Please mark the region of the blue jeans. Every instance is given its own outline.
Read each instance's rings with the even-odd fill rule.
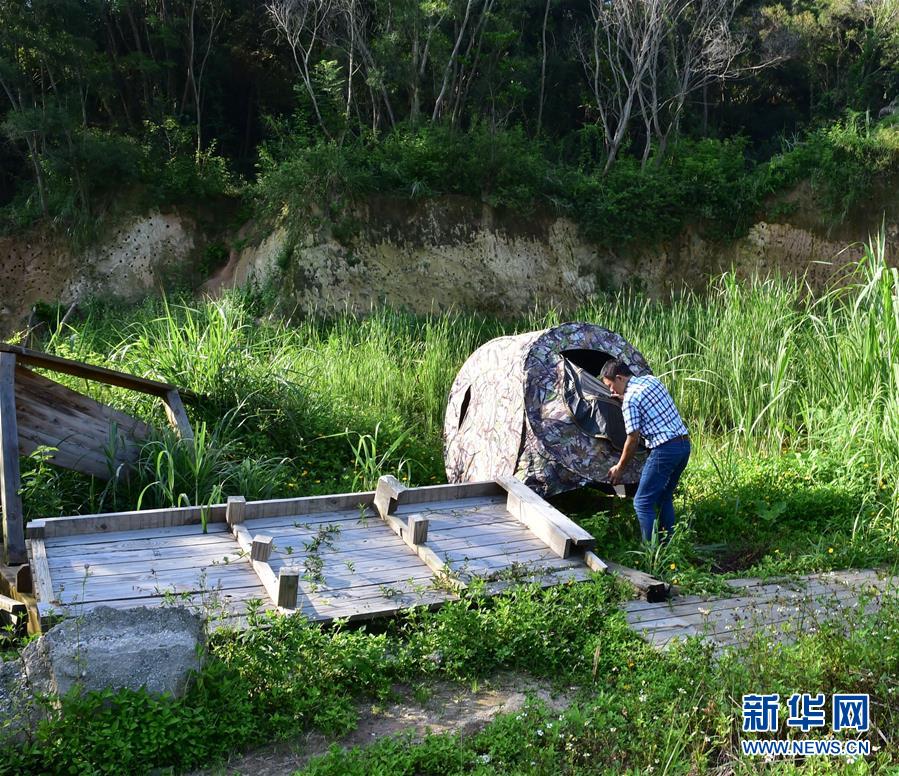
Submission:
[[[658,511],[660,526],[662,536],[666,541],[670,537],[675,521],[673,494],[690,457],[691,447],[689,439],[672,440],[652,449],[643,469],[637,491],[634,498],[634,506],[644,541],[651,541]]]

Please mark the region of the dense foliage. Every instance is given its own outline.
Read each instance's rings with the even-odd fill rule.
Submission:
[[[347,199],[375,190],[414,196],[459,192],[526,213],[537,206],[574,216],[589,237],[612,244],[670,236],[686,223],[706,223],[717,236],[732,235],[770,203],[767,196],[808,177],[833,219],[870,194],[871,183],[897,171],[897,130],[872,123],[899,91],[899,14],[892,0],[786,2],[722,0],[632,0],[612,5],[593,0],[456,0],[383,2],[379,0],[124,0],[2,0],[0,18],[0,224],[14,230],[42,220],[86,238],[112,210],[248,195],[266,212],[304,217],[314,201],[337,220]],[[633,47],[653,55],[634,71]]]

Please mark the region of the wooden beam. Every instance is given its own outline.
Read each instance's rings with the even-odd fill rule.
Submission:
[[[355,510],[363,506],[367,507],[372,504],[375,495],[373,491],[317,496],[301,497],[248,502],[245,514],[247,520],[263,519],[289,516],[294,517],[349,510]]]
[[[0,343],[0,352],[15,354],[20,364],[41,368],[158,396],[163,399],[169,391],[178,389],[170,384],[64,358],[6,343]],[[196,394],[183,390],[179,392],[182,399],[193,401],[198,398]]]
[[[397,498],[401,498],[407,490],[396,478],[389,476],[380,477],[375,495],[374,503],[382,519],[418,556],[431,570],[435,574],[443,578],[455,589],[460,590],[466,587],[465,583],[453,576],[450,567],[429,547],[422,541],[418,542],[414,541],[416,531],[421,532],[420,524],[424,521],[426,538],[428,520],[419,514],[409,515],[406,523],[390,513],[397,505]]]
[[[622,577],[632,585],[649,602],[660,602],[666,600],[668,593],[668,586],[663,582],[643,572],[610,562],[606,563],[609,571]]]
[[[540,515],[541,519],[555,524],[565,534],[570,537],[574,546],[581,550],[592,549],[596,543],[595,537],[583,528],[553,507],[515,477],[507,476],[498,477],[497,482],[511,494],[514,493],[517,498],[523,505],[527,505],[534,512]]]
[[[231,531],[242,550],[247,554],[248,561],[268,594],[273,604],[278,605],[284,613],[288,613],[297,608],[297,596],[294,597],[294,605],[290,607],[279,605],[280,596],[280,583],[268,561],[252,559],[254,540],[244,525],[240,523],[236,523],[231,526]],[[298,577],[297,579],[297,591],[298,589]]]
[[[225,523],[226,509],[225,505],[213,505],[211,506],[180,507],[102,514],[37,519],[29,522],[26,528],[27,534],[30,538],[53,538],[91,533],[115,532],[201,524],[204,512],[208,523]]]
[[[601,573],[607,573],[609,569],[608,565],[594,553],[588,550],[584,554],[584,560],[588,567],[593,571]]]
[[[15,378],[16,356],[6,352],[0,352],[0,501],[3,511],[3,522],[4,560],[7,565],[14,565],[27,562],[25,543],[23,510],[19,491],[21,486],[20,478],[19,452],[15,394]]]
[[[515,490],[509,489],[507,500],[507,511],[516,519],[530,529],[532,533],[543,541],[557,555],[562,558],[567,558],[571,554],[573,542],[572,538],[568,535],[529,500],[522,500]]]
[[[245,518],[246,500],[243,496],[231,496],[227,498],[226,515],[226,522],[228,526],[233,528],[234,526],[244,522]]]
[[[5,595],[0,594],[0,611],[4,611],[10,614],[18,616],[27,614],[27,608],[26,604],[22,602]]]
[[[43,539],[32,538],[30,543],[32,579],[38,601],[43,604],[53,604],[55,600],[50,569],[45,545]]]
[[[192,441],[195,437],[182,400],[177,389],[171,389],[162,399],[165,411],[170,424],[177,432],[182,441]]]
[[[273,547],[273,539],[271,536],[257,535],[252,539],[251,552],[251,559],[255,561],[269,561]]]

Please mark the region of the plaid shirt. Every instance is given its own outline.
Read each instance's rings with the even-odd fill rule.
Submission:
[[[647,447],[654,448],[679,436],[689,434],[668,391],[659,379],[653,376],[636,376],[629,379],[623,398],[622,409],[627,434],[639,431],[643,437]]]

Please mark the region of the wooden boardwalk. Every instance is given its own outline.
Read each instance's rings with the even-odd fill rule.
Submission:
[[[830,572],[777,581],[756,579],[729,580],[728,585],[733,588],[733,595],[728,597],[677,596],[664,603],[630,602],[624,606],[628,623],[639,634],[651,644],[663,648],[675,640],[698,635],[710,640],[719,648],[744,644],[760,633],[774,641],[787,642],[847,610],[856,610],[863,600],[869,611],[878,608],[884,595],[896,595],[899,590],[899,577],[886,576],[872,570]]]
[[[31,569],[41,616],[75,616],[97,606],[127,607],[184,604],[199,606],[218,620],[242,619],[250,603],[260,609],[300,613],[311,620],[358,619],[386,615],[415,605],[433,606],[452,599],[474,579],[483,579],[493,592],[517,581],[536,581],[544,585],[588,579],[592,569],[603,570],[604,564],[592,553],[594,538],[515,480],[409,489],[391,478],[383,478],[375,492],[257,502],[232,497],[226,505],[49,519],[29,523]],[[205,511],[206,531],[200,524]]]

